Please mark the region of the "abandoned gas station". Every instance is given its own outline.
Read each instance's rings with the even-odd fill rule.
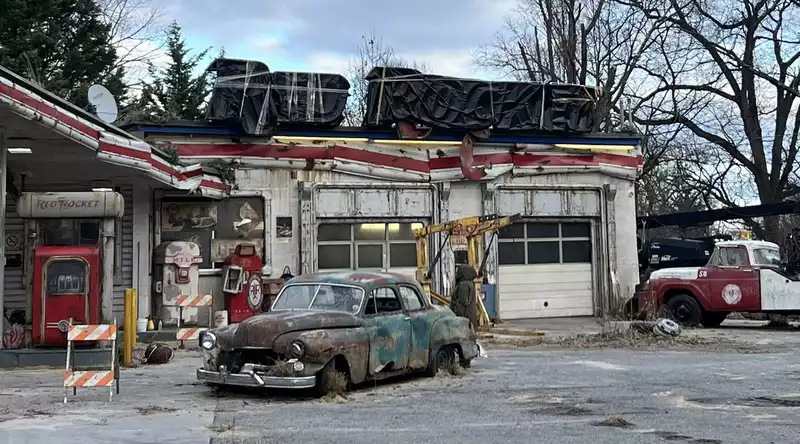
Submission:
[[[520,214],[519,221],[486,239],[485,307],[495,319],[607,315],[622,307],[638,283],[634,183],[641,168],[641,138],[631,134],[526,135],[492,138],[466,147],[461,136],[433,141],[399,140],[397,134],[344,128],[310,135],[305,132],[256,137],[242,134],[211,121],[129,125],[123,129],[110,125],[10,72],[0,69],[0,174],[4,176],[0,219],[5,263],[0,303],[7,312],[24,311],[25,339],[9,345],[16,347],[56,344],[63,334],[65,318],[58,307],[76,303],[88,308],[80,322],[122,322],[126,289],[137,289],[138,319],[153,318],[172,328],[178,318],[198,325],[212,322],[210,316],[196,309],[177,311],[160,303],[178,295],[181,282],[190,282],[189,296],[210,296],[213,310],[226,312],[231,322],[258,309],[246,298],[274,293],[282,276],[341,269],[385,270],[413,275],[417,270],[414,228],[471,216]],[[448,295],[456,266],[467,247],[459,239],[436,236],[430,245],[446,246],[433,271],[432,289]],[[180,251],[163,245],[164,241],[195,245]],[[170,274],[169,264],[191,271]],[[202,167],[223,159],[224,167]],[[234,306],[228,295],[242,296]],[[60,296],[78,295],[78,303]]]

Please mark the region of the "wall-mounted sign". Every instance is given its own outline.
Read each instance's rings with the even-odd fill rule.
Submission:
[[[22,218],[121,218],[124,212],[123,197],[118,193],[110,191],[90,192],[21,193],[17,202],[17,215]]]
[[[21,252],[23,248],[24,231],[7,231],[5,235],[5,253],[12,253]]]
[[[257,255],[262,255],[264,250],[264,239],[258,239],[246,240],[240,239],[212,239],[211,260],[213,262],[223,262],[229,255],[233,253],[237,245],[244,243],[255,244]]]

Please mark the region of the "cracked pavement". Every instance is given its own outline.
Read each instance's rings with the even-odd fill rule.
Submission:
[[[800,407],[800,362],[796,357],[797,345],[794,340],[767,353],[740,353],[715,350],[665,351],[614,349],[489,349],[489,358],[475,361],[472,369],[464,377],[406,378],[360,388],[344,399],[322,400],[298,399],[291,393],[250,393],[239,391],[214,391],[193,381],[198,358],[194,352],[178,352],[174,361],[166,365],[123,370],[120,395],[108,404],[106,389],[81,389],[63,405],[62,370],[41,369],[0,372],[0,444],[40,443],[67,436],[81,438],[82,443],[142,443],[146,442],[244,444],[299,442],[324,443],[501,443],[535,441],[541,443],[685,443],[690,444],[791,442],[797,433],[797,414]],[[755,334],[760,342],[770,332]],[[784,331],[775,337],[787,337]]]

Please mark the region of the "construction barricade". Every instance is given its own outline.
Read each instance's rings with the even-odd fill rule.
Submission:
[[[208,330],[213,322],[213,299],[211,295],[199,295],[197,296],[179,296],[177,300],[177,306],[179,307],[178,328],[176,338],[180,343],[180,348],[183,348],[183,341],[198,340],[200,332]],[[194,327],[182,328],[183,318],[183,309],[186,307],[199,308],[204,306],[208,307],[209,313],[208,322],[209,320],[209,327]]]
[[[116,351],[117,325],[115,317],[113,324],[85,325],[72,325],[68,326],[66,365],[64,381],[65,392],[64,397],[64,403],[67,403],[68,393],[70,386],[73,390],[73,396],[76,395],[77,387],[109,387],[109,402],[113,399],[114,388],[116,384],[116,391],[119,395],[119,367],[116,362],[117,358]],[[111,341],[110,356],[110,366],[87,366],[75,367],[74,362],[74,342],[99,342],[102,341]]]

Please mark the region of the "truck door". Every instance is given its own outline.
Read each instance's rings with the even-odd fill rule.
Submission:
[[[742,245],[736,246],[721,246],[716,249],[706,266],[709,292],[709,309],[717,311],[745,311],[750,310],[759,311],[761,306],[759,286],[759,274],[752,264],[746,247]]]

